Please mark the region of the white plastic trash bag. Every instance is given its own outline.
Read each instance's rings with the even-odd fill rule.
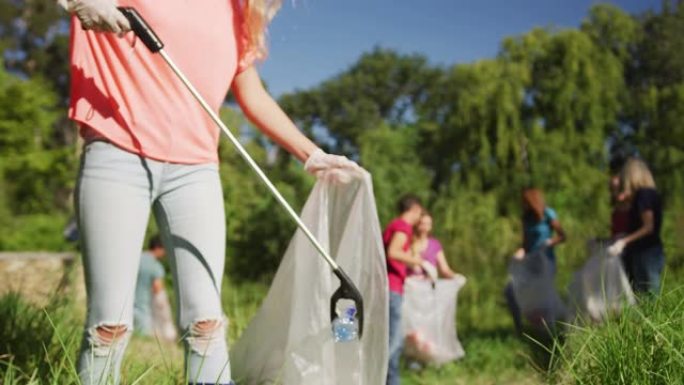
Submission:
[[[433,280],[417,277],[411,277],[405,280],[402,313],[403,334],[405,338],[404,353],[407,357],[426,364],[430,364],[438,366],[450,361],[456,360],[466,355],[457,337],[456,326],[457,293],[467,280],[461,274],[452,279],[441,279],[436,281],[433,288]]]
[[[565,320],[566,314],[566,309],[555,287],[554,268],[547,256],[544,248],[534,252],[529,253],[520,259],[512,257],[508,269],[514,296],[521,312],[521,316],[533,326],[540,329],[553,328],[554,322]]]
[[[284,256],[268,293],[259,310],[231,351],[231,366],[233,375],[238,385],[282,384],[287,385],[376,385],[385,383],[388,360],[388,287],[385,256],[370,175],[364,172],[364,177],[343,185],[335,185],[321,181],[316,184],[303,209],[302,219],[321,243],[357,286],[364,299],[365,320],[362,339],[354,342],[335,343],[332,338],[330,314],[330,298],[339,285],[339,281],[302,232],[297,230]]]
[[[582,268],[574,274],[574,278],[568,289],[572,303],[575,307],[578,315],[587,314],[590,319],[597,322],[605,319],[609,314],[619,313],[625,304],[631,305],[635,303],[635,298],[627,277],[623,269],[619,256],[609,256],[606,242],[593,240],[588,242],[588,252],[589,258]]]
[[[166,289],[162,289],[160,292],[153,295],[151,311],[153,328],[155,336],[163,341],[172,342],[176,341],[178,337],[175,325],[173,321],[172,312]]]

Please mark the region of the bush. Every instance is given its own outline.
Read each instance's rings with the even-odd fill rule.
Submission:
[[[63,236],[63,231],[68,221],[67,215],[31,214],[33,215],[16,216],[5,220],[7,225],[0,234],[0,250],[27,251],[41,251],[45,250],[56,251],[62,251],[71,249],[75,246],[68,243]]]

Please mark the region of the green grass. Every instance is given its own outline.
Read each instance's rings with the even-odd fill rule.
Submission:
[[[419,371],[403,370],[403,385],[512,384],[683,384],[684,375],[684,287],[664,293],[656,299],[642,301],[640,305],[629,309],[620,317],[599,326],[570,326],[563,342],[550,340],[538,344],[539,337],[518,337],[512,331],[504,309],[493,294],[486,306],[496,310],[498,319],[460,328],[459,336],[466,350],[466,358],[439,368],[429,368]],[[78,384],[75,363],[80,342],[84,313],[82,304],[73,303],[74,294],[59,291],[45,308],[31,303],[15,293],[0,297],[0,383],[6,385]],[[122,385],[143,385],[147,384],[178,385],[185,383],[182,369],[183,351],[179,344],[160,343],[154,339],[134,336],[127,351],[122,377]],[[236,285],[226,281],[224,285],[224,307],[230,319],[229,340],[234,342],[255,313],[267,289],[267,285],[254,283]]]
[[[462,338],[466,355],[462,360],[437,368],[430,368],[417,372],[406,370],[402,374],[403,384],[412,385],[451,385],[470,384],[474,385],[497,384],[543,384],[542,374],[534,369],[536,356],[539,349],[531,345],[531,341],[519,338],[507,329],[472,334]]]
[[[46,308],[40,308],[27,302],[16,293],[11,293],[0,298],[0,378],[3,384],[74,384],[75,367],[72,363],[76,356],[76,349],[80,336],[78,332],[81,328],[73,328],[73,320],[70,313],[71,307],[62,296],[53,299]]]
[[[567,342],[554,359],[556,366],[563,368],[555,373],[553,380],[558,383],[618,385],[627,384],[684,384],[684,286],[671,290],[665,290],[659,296],[642,298],[639,305],[627,309],[619,318],[613,319],[600,326],[573,326]]]
[[[55,294],[46,307],[41,307],[28,301],[16,292],[0,297],[0,384],[6,385],[43,384],[66,385],[79,383],[76,368],[76,361],[80,345],[84,313],[83,304],[73,303],[74,293],[62,292]],[[122,385],[177,385],[186,383],[183,371],[183,350],[180,344],[164,343],[150,337],[132,336],[123,364]],[[265,296],[267,288],[264,284],[250,283],[242,284],[238,287],[225,282],[223,286],[223,305],[229,319],[229,341],[235,341],[257,310],[261,300]]]

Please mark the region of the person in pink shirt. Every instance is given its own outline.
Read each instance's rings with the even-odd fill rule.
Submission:
[[[403,337],[401,327],[401,316],[403,288],[408,270],[419,267],[422,261],[419,255],[415,254],[411,247],[413,235],[413,227],[418,223],[423,211],[420,201],[415,195],[405,195],[398,203],[398,210],[400,215],[388,224],[383,233],[383,240],[386,252],[389,288],[389,362],[387,378],[387,385],[398,385],[400,381],[400,370],[399,366],[403,343]]]
[[[456,275],[449,265],[440,242],[432,236],[433,222],[432,216],[425,210],[421,216],[419,221],[415,228],[412,247],[421,257],[423,262],[420,269],[414,269],[409,272],[410,275],[431,275],[425,270],[429,269],[435,273],[433,277],[437,278],[452,279]]]
[[[72,16],[70,47],[71,91],[69,115],[78,125],[85,142],[75,195],[87,288],[87,317],[78,368],[82,384],[119,383],[121,362],[133,325],[133,304],[140,254],[150,211],[154,212],[173,271],[178,303],[178,320],[186,347],[186,373],[189,384],[232,384],[225,334],[226,321],[221,305],[221,280],[224,269],[225,247],[225,213],[219,176],[217,150],[219,130],[158,55],[152,55],[130,30],[129,22],[115,7],[128,6],[135,7],[165,43],[167,52],[217,113],[230,89],[244,113],[256,127],[302,162],[307,171],[317,176],[339,181],[348,180],[358,173],[359,167],[345,157],[327,154],[301,133],[265,90],[253,63],[266,56],[265,27],[280,6],[277,0],[248,0],[203,1],[167,0],[163,2],[136,0],[58,0]]]

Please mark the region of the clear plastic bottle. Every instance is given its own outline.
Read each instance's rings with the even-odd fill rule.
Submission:
[[[356,340],[358,337],[358,321],[355,317],[356,311],[355,307],[351,305],[341,314],[338,313],[338,317],[333,321],[332,325],[333,337],[335,342],[350,342]]]

